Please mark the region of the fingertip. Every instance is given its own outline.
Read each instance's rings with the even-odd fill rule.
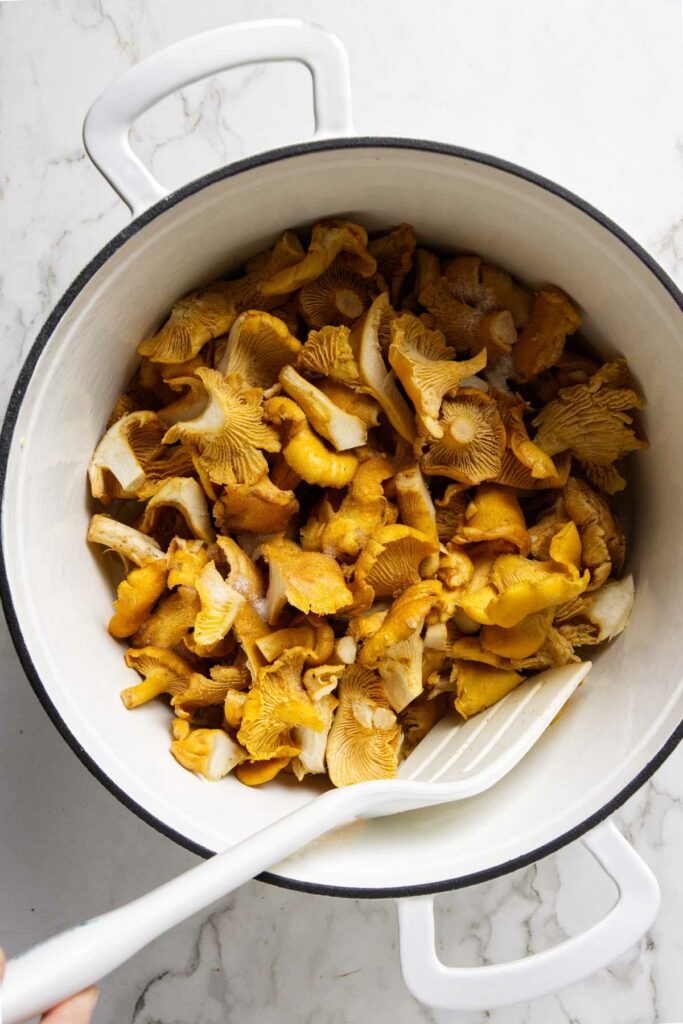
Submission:
[[[42,1024],[89,1024],[99,996],[99,990],[93,986],[84,990],[48,1012],[42,1019]]]

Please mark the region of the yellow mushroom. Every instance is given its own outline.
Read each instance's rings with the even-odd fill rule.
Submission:
[[[228,688],[224,700],[224,718],[227,725],[236,731],[240,728],[248,695],[245,691],[232,688]]]
[[[284,652],[275,662],[260,669],[252,687],[248,693],[237,741],[245,746],[252,760],[267,760],[274,758],[297,756],[302,746],[295,742],[292,732],[293,727],[302,726],[321,731],[324,726],[322,716],[302,685],[301,674],[304,662],[304,653],[297,649]]]
[[[172,477],[164,482],[160,488],[149,500],[138,526],[141,533],[150,534],[155,532],[161,514],[167,509],[172,509],[179,513],[189,529],[193,537],[206,541],[213,541],[214,534],[204,492],[196,479],[188,477]]]
[[[133,709],[162,694],[178,695],[188,688],[193,672],[192,666],[186,661],[169,650],[152,646],[138,649],[130,648],[125,655],[126,664],[137,671],[142,677],[143,681],[134,686],[124,689],[121,693],[121,698],[126,708]]]
[[[423,653],[424,645],[419,631],[415,631],[407,638],[388,647],[377,667],[377,671],[384,684],[385,691],[391,708],[396,712],[400,712],[423,691]]]
[[[207,403],[207,393],[200,379],[193,375],[191,376],[177,376],[167,381],[167,385],[175,392],[185,391],[179,398],[163,407],[157,411],[157,416],[167,428],[178,422],[196,418],[204,411]]]
[[[183,767],[200,775],[210,781],[217,781],[227,775],[248,757],[245,751],[221,729],[192,729],[188,721],[181,719],[174,719],[172,727],[173,740],[170,748],[173,755]]]
[[[268,622],[274,623],[287,602],[304,613],[312,612],[323,615],[333,614],[342,608],[351,604],[352,595],[345,583],[341,569],[337,562],[329,556],[318,552],[303,551],[297,544],[282,537],[277,537],[260,545],[259,552],[269,565],[269,583],[266,601]]]
[[[418,582],[433,562],[433,558],[438,552],[438,544],[420,531],[407,526],[397,524],[382,527],[367,542],[356,565],[354,575],[354,586],[359,593],[369,587],[376,597],[392,597],[408,585]],[[425,568],[425,560],[429,560]]]
[[[452,539],[454,543],[463,544],[500,540],[508,542],[522,555],[526,556],[529,552],[530,542],[523,514],[516,496],[512,490],[493,483],[484,483],[477,487],[464,510],[462,520],[457,527]]]
[[[121,418],[109,428],[97,446],[87,467],[93,498],[107,504],[117,498],[149,498],[165,480],[170,477],[186,475],[193,471],[191,455],[182,448],[167,448],[161,443],[165,433],[164,425],[154,411],[133,412]]]
[[[474,565],[471,558],[453,542],[450,542],[441,549],[436,576],[443,584],[445,588],[452,590],[469,585],[474,572]]]
[[[143,622],[133,637],[133,643],[135,647],[155,646],[170,649],[185,648],[184,641],[193,627],[196,616],[200,608],[200,602],[194,587],[178,586],[176,590],[166,596]]]
[[[546,609],[527,616],[516,625],[507,629],[497,626],[484,626],[481,632],[481,643],[483,648],[505,658],[518,659],[529,657],[537,652],[544,643],[553,621],[553,609]]]
[[[360,664],[368,668],[373,668],[380,664],[388,648],[409,638],[412,634],[421,630],[427,615],[442,593],[442,586],[438,581],[426,580],[409,586],[392,603],[378,630],[366,640],[360,652],[358,660]]]
[[[205,411],[197,419],[175,423],[164,436],[164,443],[179,441],[196,445],[200,459],[210,479],[216,483],[254,483],[267,473],[268,467],[261,449],[271,452],[279,451],[280,445],[275,431],[264,423],[260,389],[244,387],[238,378],[224,378],[216,370],[200,369],[196,372],[206,388],[209,398]]]
[[[383,456],[373,456],[360,464],[337,511],[332,511],[320,530],[319,539],[319,550],[340,560],[355,559],[369,538],[388,522],[394,522],[395,511],[386,498],[382,483],[393,475],[394,469],[392,461]]]
[[[434,318],[434,326],[445,334],[446,341],[458,350],[469,349],[477,353],[483,347],[493,354],[510,352],[517,339],[517,333],[512,315],[507,309],[485,313],[455,297],[453,289],[447,278],[443,277],[423,290],[420,300],[427,308]]]
[[[533,295],[529,290],[514,282],[510,274],[498,267],[484,263],[480,257],[467,255],[457,257],[444,264],[443,275],[449,281],[453,295],[462,302],[473,305],[483,312],[509,310],[512,316],[516,328],[522,328],[528,321],[533,301]]]
[[[183,363],[195,356],[207,342],[227,332],[233,323],[236,313],[235,304],[230,297],[213,290],[207,289],[192,293],[174,305],[168,319],[160,330],[154,336],[144,340],[138,346],[139,353],[154,362],[169,363]]]
[[[201,606],[195,620],[194,629],[194,641],[204,647],[210,647],[220,641],[228,633],[245,601],[245,597],[227,583],[216,569],[215,561],[210,561],[196,578],[195,588],[199,596]]]
[[[442,497],[435,500],[436,511],[436,521],[439,540],[444,544],[449,543],[462,521],[466,507],[469,502],[468,488],[466,484],[454,483],[448,485]]]
[[[335,260],[318,278],[302,288],[298,294],[298,307],[306,323],[313,328],[332,329],[336,326],[351,324],[362,315],[379,289],[374,279],[361,276],[347,265],[345,255]]]
[[[436,510],[429,489],[418,465],[412,464],[403,469],[394,477],[394,481],[401,522],[421,532],[437,545],[439,544],[439,536]],[[438,565],[438,554],[434,553],[424,565],[425,575],[430,576],[434,574]]]
[[[306,690],[316,703],[336,690],[346,665],[342,664],[325,664],[314,666],[304,671],[303,678],[303,683]]]
[[[242,693],[240,688],[244,685],[247,674],[244,669],[236,666],[220,666],[225,670],[216,676],[215,672],[208,677],[196,672],[192,673],[186,688],[174,694],[171,703],[177,716],[181,718],[189,718],[197,709],[211,706],[224,705],[230,692]]]
[[[423,248],[417,248],[415,251],[414,261],[415,267],[415,284],[414,288],[415,294],[419,302],[422,293],[427,291],[428,288],[436,283],[441,278],[440,262],[439,257],[435,254]]]
[[[449,711],[446,695],[440,694],[435,697],[428,693],[424,693],[411,702],[397,717],[403,733],[403,741],[400,752],[401,759],[407,757],[440,719]]]
[[[266,297],[261,294],[261,283],[281,271],[293,266],[304,258],[305,253],[296,232],[288,229],[279,237],[273,247],[256,254],[245,263],[245,275],[235,279],[215,281],[210,286],[210,290],[217,291],[234,302],[237,314],[251,309],[269,310],[283,303],[283,296]]]
[[[364,445],[367,440],[367,430],[364,423],[356,417],[342,410],[319,389],[303,377],[291,366],[286,366],[280,372],[279,381],[285,391],[300,407],[315,430],[330,442],[337,451],[344,451]]]
[[[446,345],[443,334],[439,331],[429,331],[420,319],[410,314],[404,314],[394,320],[391,329],[391,342],[389,350],[389,361],[415,408],[420,433],[438,438],[443,436],[443,428],[437,420],[444,397],[455,393],[463,380],[476,374],[486,367],[487,355],[485,348],[471,359],[459,361],[452,360],[453,349]]]
[[[602,585],[612,572],[619,573],[623,566],[626,550],[626,542],[623,530],[616,516],[606,500],[586,483],[575,477],[571,477],[562,491],[562,514],[576,523],[580,535],[583,566],[590,570],[591,582],[588,589],[593,590]]]
[[[274,779],[292,760],[288,756],[261,761],[253,761],[247,760],[238,766],[235,773],[239,781],[244,785],[253,786],[261,785]]]
[[[99,544],[139,566],[145,562],[154,559],[163,560],[165,556],[157,541],[141,532],[104,514],[95,514],[90,521],[87,537],[88,542]]]
[[[335,637],[332,627],[324,620],[310,615],[300,624],[291,626],[265,635],[255,642],[267,662],[273,662],[286,650],[299,648],[303,651],[306,665],[319,665],[327,661],[333,650]]]
[[[544,407],[533,421],[538,431],[533,441],[551,457],[568,449],[586,468],[589,477],[596,476],[599,483],[611,493],[623,489],[625,482],[611,464],[630,452],[647,447],[647,442],[637,437],[631,426],[632,418],[626,410],[642,408],[642,400],[631,388],[612,386],[609,373],[604,369],[591,377],[588,384],[562,389],[557,398]],[[618,368],[626,365],[624,360],[617,360]]]
[[[457,662],[454,666],[456,689],[455,709],[466,719],[478,713],[496,703],[513,690],[524,679],[523,675],[515,671],[472,662]]]
[[[557,486],[558,469],[548,454],[530,439],[523,418],[527,405],[519,396],[496,391],[494,394],[506,432],[508,449],[515,460],[529,472],[533,481],[549,479],[553,481],[552,486]]]
[[[353,386],[359,383],[359,371],[355,353],[350,342],[350,331],[348,326],[323,326],[318,330],[311,330],[299,354],[297,364],[298,368],[307,374],[329,378],[334,381]],[[364,312],[362,308],[358,316]]]
[[[346,669],[339,686],[339,702],[328,738],[326,754],[329,777],[333,784],[338,787],[374,779],[391,778],[396,774],[401,737],[401,730],[387,700],[383,685],[378,675],[354,664]]]
[[[351,337],[351,345],[358,354],[359,375],[363,390],[372,396],[380,404],[392,426],[405,441],[412,443],[415,438],[415,425],[412,413],[397,387],[384,362],[379,336],[379,329],[382,320],[390,311],[387,295],[383,293],[374,301],[365,315],[354,326]]]
[[[415,234],[411,225],[404,223],[389,232],[369,242],[367,251],[377,260],[377,271],[389,283],[391,300],[394,305],[398,302],[403,284],[412,269],[414,254],[417,242]]]
[[[566,295],[558,288],[553,287],[541,290],[536,294],[528,321],[520,332],[513,354],[513,361],[516,379],[523,381],[528,381],[556,363],[561,355],[567,337],[576,332],[581,322],[581,317]]]
[[[371,395],[355,390],[336,380],[329,378],[325,378],[319,382],[319,388],[334,404],[344,411],[360,419],[369,430],[380,425],[381,406]]]
[[[472,388],[461,388],[455,398],[444,399],[439,423],[442,434],[441,439],[430,439],[427,443],[427,448],[421,459],[422,470],[429,475],[437,474],[471,485],[495,478],[500,473],[506,441],[505,430],[495,402],[479,390]]]
[[[367,232],[359,225],[341,220],[329,220],[314,225],[308,250],[303,259],[291,267],[273,275],[270,279],[263,282],[260,287],[261,294],[266,297],[285,294],[306,286],[321,275],[341,252],[349,254],[351,268],[364,277],[371,277],[376,271],[376,262],[367,251]]]
[[[251,310],[239,315],[232,326],[224,352],[215,369],[225,376],[237,375],[245,386],[267,389],[277,382],[279,372],[285,365],[296,362],[302,347],[283,322],[269,313],[257,310]]]
[[[219,529],[224,533],[237,532],[247,532],[263,534],[284,532],[291,519],[299,511],[299,504],[292,490],[282,490],[274,485],[267,475],[254,484],[236,483],[225,486],[213,509],[214,518]]]
[[[166,587],[166,561],[152,558],[131,571],[117,588],[117,597],[113,604],[115,612],[108,625],[108,631],[113,637],[122,638],[134,635],[148,617],[154,606]]]
[[[266,416],[274,425],[286,427],[286,436],[283,440],[282,453],[288,464],[307,483],[327,487],[343,487],[351,480],[358,465],[358,458],[350,452],[339,453],[330,451],[319,436],[310,429],[306,415],[300,407],[290,399],[278,396],[270,399],[265,404]]]

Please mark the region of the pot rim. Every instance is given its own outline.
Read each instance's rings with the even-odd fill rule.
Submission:
[[[0,528],[1,532],[8,461],[17,419],[28,384],[41,354],[61,319],[96,272],[133,236],[159,215],[211,184],[261,166],[309,153],[338,149],[390,148],[430,152],[466,160],[503,171],[537,186],[574,206],[604,227],[632,252],[658,280],[683,312],[683,293],[665,271],[633,238],[602,212],[570,191],[541,175],[498,157],[446,143],[399,137],[350,137],[319,140],[295,144],[257,154],[212,171],[178,188],[135,218],[100,250],[79,273],[56,304],[31,347],[11,393],[0,437]],[[450,879],[410,886],[374,888],[350,887],[305,882],[268,871],[257,876],[258,880],[304,893],[351,898],[398,898],[455,890],[496,878],[527,866],[553,853],[582,836],[612,814],[650,778],[683,739],[682,720],[657,753],[633,779],[598,811],[551,841],[491,868]],[[213,852],[176,831],[139,804],[111,779],[78,741],[59,714],[38,674],[23,636],[13,602],[0,534],[0,595],[12,641],[23,669],[36,696],[63,738],[95,778],[126,807],[163,835],[203,858],[213,857]]]

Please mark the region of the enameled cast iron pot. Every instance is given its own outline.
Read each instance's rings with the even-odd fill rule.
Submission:
[[[652,448],[636,460],[631,491],[634,509],[630,566],[638,585],[634,615],[626,633],[596,656],[593,671],[560,720],[517,768],[491,791],[464,802],[362,823],[320,841],[264,876],[267,881],[309,892],[354,897],[398,897],[403,971],[412,993],[431,1006],[485,1009],[555,990],[607,964],[641,936],[657,912],[658,892],[655,879],[607,819],[658,767],[680,739],[683,697],[679,610],[683,604],[683,550],[678,540],[683,483],[682,296],[673,283],[634,241],[595,209],[546,179],[497,159],[446,145],[408,139],[352,137],[348,61],[339,41],[319,28],[291,20],[223,27],[172,46],[127,72],[97,100],[86,121],[84,136],[89,155],[134,213],[134,220],[94,258],[65,294],[34,343],[11,400],[2,437],[2,595],[14,642],[35,691],[60,732],[85,764],[124,803],[161,832],[203,856],[224,848],[312,798],[311,789],[286,780],[252,790],[229,778],[211,786],[182,769],[168,754],[168,711],[152,705],[128,713],[116,696],[129,678],[118,646],[106,632],[113,590],[104,565],[84,541],[90,512],[85,469],[112,405],[137,365],[136,342],[150,333],[176,298],[261,250],[286,228],[340,214],[377,229],[409,221],[427,246],[477,252],[532,283],[557,281],[583,309],[585,334],[605,357],[624,352],[647,398],[646,426]],[[260,60],[301,60],[313,72],[316,139],[234,163],[168,194],[134,156],[127,132],[140,113],[179,87],[227,68]],[[476,969],[446,968],[435,958],[432,894],[489,879],[525,866],[581,836],[616,881],[621,894],[612,913],[584,934],[528,960]]]

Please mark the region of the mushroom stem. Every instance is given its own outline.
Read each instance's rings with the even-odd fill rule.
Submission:
[[[475,434],[475,425],[469,417],[462,416],[454,418],[448,426],[448,431],[453,443],[457,445],[465,445],[469,444],[474,440]]]

